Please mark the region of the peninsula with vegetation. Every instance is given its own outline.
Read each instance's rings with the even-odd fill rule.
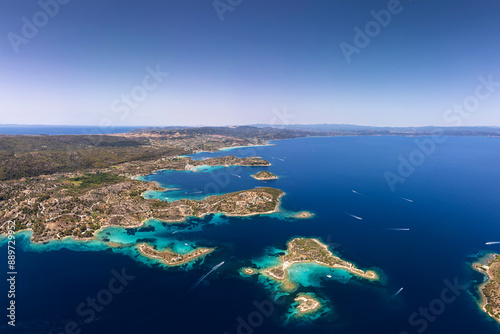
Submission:
[[[296,238],[287,243],[287,254],[280,257],[281,263],[279,266],[273,267],[265,270],[265,273],[277,280],[283,281],[287,279],[288,274],[287,269],[294,264],[303,263],[315,263],[327,267],[335,269],[344,269],[357,276],[364,278],[373,280],[378,279],[378,275],[373,271],[363,271],[357,268],[352,264],[332,254],[328,247],[317,239],[300,238]]]
[[[301,282],[296,280],[290,275],[290,271],[295,271],[294,265],[306,264],[314,264],[333,269],[346,270],[357,277],[373,281],[378,281],[379,277],[377,273],[371,270],[363,271],[351,263],[346,261],[335,255],[329,250],[327,245],[315,238],[294,238],[287,243],[287,250],[282,252],[276,250],[273,254],[285,254],[279,256],[279,265],[274,265],[269,267],[259,265],[259,260],[256,261],[252,267],[245,267],[240,269],[240,275],[248,277],[257,275],[278,284],[273,285],[282,291],[279,293],[290,294],[300,289]],[[294,299],[294,303],[291,304],[290,313],[292,317],[301,317],[307,315],[312,315],[312,320],[322,316],[329,311],[324,306],[325,300],[318,298],[314,293],[299,291]],[[265,263],[269,263],[270,256],[265,256]],[[277,262],[271,258],[272,264]],[[305,270],[311,269],[314,267],[305,268]],[[332,278],[331,274],[325,277]]]
[[[379,280],[378,274],[373,271],[364,271],[358,268],[353,264],[343,260],[331,252],[325,244],[321,243],[318,239],[312,238],[295,238],[287,243],[287,250],[285,255],[280,256],[280,265],[268,268],[259,269],[249,268],[244,268],[240,271],[244,274],[249,275],[257,273],[264,275],[280,283],[284,290],[291,291],[297,288],[296,284],[289,279],[288,269],[293,265],[298,264],[305,264],[312,263],[334,269],[341,269],[346,270],[359,277],[371,280]]]
[[[264,180],[273,180],[278,179],[278,177],[272,173],[267,171],[261,171],[257,173],[250,176],[258,180],[266,181]]]
[[[206,197],[200,200],[184,199],[170,202],[157,199],[145,199],[142,195],[147,191],[165,191],[157,183],[143,181],[141,177],[162,170],[196,171],[199,166],[246,166],[261,167],[270,166],[269,162],[257,156],[259,145],[269,145],[270,140],[288,139],[315,135],[310,131],[263,128],[247,126],[226,127],[174,128],[143,129],[127,133],[107,135],[102,134],[62,135],[0,135],[0,235],[6,235],[9,221],[14,223],[16,231],[32,231],[31,242],[42,242],[69,237],[79,240],[91,240],[99,229],[113,226],[131,228],[142,226],[148,219],[157,219],[166,223],[184,222],[187,217],[202,217],[208,214],[223,213],[229,216],[246,216],[271,213],[278,210],[283,191],[265,187]],[[233,155],[197,160],[187,156],[201,151],[214,151],[232,147],[244,147],[255,151],[255,156],[240,158]]]
[[[194,160],[188,157],[168,156],[154,160],[125,162],[102,168],[84,168],[78,171],[9,179],[0,182],[0,234],[7,233],[7,221],[14,221],[16,231],[32,230],[32,242],[44,242],[69,236],[78,239],[88,239],[93,237],[96,231],[104,227],[117,226],[128,228],[141,226],[145,221],[153,218],[166,222],[183,222],[188,216],[201,217],[208,214],[223,213],[229,216],[246,216],[270,213],[278,209],[283,191],[271,188],[258,188],[219,195],[210,196],[200,200],[190,200],[184,199],[173,202],[162,201],[157,199],[146,199],[141,195],[146,191],[163,191],[156,183],[141,181],[138,177],[161,169],[190,170],[197,166],[268,166],[269,162],[258,157],[238,158],[234,156],[226,156],[201,160]],[[117,142],[111,140],[110,145]]]
[[[169,266],[179,266],[194,261],[199,258],[205,256],[209,254],[215,250],[215,248],[198,248],[189,253],[185,254],[176,253],[168,249],[160,251],[145,243],[143,243],[136,246],[141,254],[146,257],[160,260]]]
[[[492,318],[500,323],[500,254],[490,254],[473,264],[473,268],[486,276],[486,282],[479,286],[479,291],[481,298],[479,303],[482,310]]]
[[[168,223],[183,222],[188,217],[202,217],[208,214],[222,213],[228,216],[247,216],[271,213],[278,210],[281,198],[284,194],[281,190],[267,187],[257,188],[218,195],[209,196],[199,200],[183,199],[171,202],[154,199],[145,199],[141,194],[147,190],[162,190],[155,184],[131,179],[111,173],[96,173],[73,176],[40,177],[38,182],[21,182],[26,188],[15,182],[3,183],[7,194],[15,193],[9,201],[4,201],[3,221],[15,221],[17,231],[28,229],[33,231],[32,242],[43,242],[68,236],[78,239],[85,239],[93,237],[96,231],[104,227],[117,226],[129,228],[142,226],[145,221],[154,218]],[[7,224],[3,223],[0,232],[6,233]],[[7,189],[6,184],[12,187]]]

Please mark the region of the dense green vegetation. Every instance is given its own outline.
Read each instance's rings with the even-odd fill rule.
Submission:
[[[251,176],[257,179],[276,179],[277,177],[277,176],[270,172],[266,171],[261,171]]]
[[[149,141],[145,138],[134,139],[130,139],[123,137],[103,135],[52,135],[50,136],[40,135],[34,136],[0,136],[0,151],[5,152],[17,153],[39,151],[69,151],[87,149],[101,147],[101,148],[120,147],[139,147],[145,145],[149,145]]]
[[[165,147],[155,148],[142,145],[149,144],[148,139],[131,140],[127,138],[108,136],[0,136],[0,181],[43,175],[48,175],[60,172],[70,172],[95,168],[105,168],[117,164],[132,161],[144,161],[157,159],[162,157],[186,153],[183,149]]]
[[[101,135],[65,135],[9,136],[0,136],[0,181],[43,175],[49,175],[61,172],[71,172],[110,167],[124,162],[152,160],[167,156],[180,155],[190,153],[184,144],[176,147],[167,147],[160,145],[153,145],[149,138],[145,137],[128,138],[119,136]],[[220,145],[213,144],[213,150],[225,145],[233,145],[235,140],[264,140],[293,138],[310,135],[313,133],[298,130],[268,129],[245,126],[239,127],[215,127],[193,128],[173,130],[157,130],[150,133],[160,136],[164,135],[166,139],[180,139],[187,140],[186,144],[190,144],[190,149],[210,148],[210,144],[189,141],[204,135],[215,135],[220,136],[215,139]]]
[[[114,174],[108,173],[102,173],[98,172],[93,174],[85,174],[84,176],[66,179],[72,183],[67,184],[67,188],[80,190],[82,189],[95,188],[104,185],[112,184],[121,182],[126,180],[126,178],[122,176]]]
[[[142,189],[138,190],[132,191],[129,193],[129,196],[133,197],[137,197],[141,195],[145,190],[146,192],[146,189]]]
[[[261,128],[250,126],[237,126],[235,127],[208,127],[192,128],[172,130],[156,130],[151,132],[161,135],[163,134],[169,135],[176,133],[183,137],[188,137],[195,138],[201,135],[217,135],[248,139],[255,138],[266,140],[288,139],[292,138],[305,137],[318,134],[310,131],[295,130],[265,127],[267,128]]]
[[[217,195],[223,198],[226,197],[231,197],[235,196],[239,194],[246,193],[250,191],[264,192],[269,194],[273,196],[273,200],[277,200],[280,195],[283,195],[283,191],[279,189],[268,187],[263,187],[259,188],[255,188],[251,190],[243,190],[229,193],[221,195]]]

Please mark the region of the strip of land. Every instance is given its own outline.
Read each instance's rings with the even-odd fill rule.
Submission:
[[[207,255],[215,250],[215,248],[198,248],[189,253],[185,254],[179,254],[167,249],[160,251],[155,249],[151,246],[144,243],[137,246],[140,253],[145,256],[149,258],[159,259],[169,266],[177,266],[185,264],[193,261],[199,258]]]
[[[310,238],[296,238],[288,242],[286,255],[280,256],[281,265],[269,268],[264,268],[259,270],[251,268],[244,268],[240,271],[247,275],[251,275],[257,272],[265,275],[281,283],[284,290],[292,290],[296,289],[296,284],[289,279],[288,268],[295,264],[304,264],[313,263],[334,269],[344,269],[359,277],[371,280],[376,280],[379,278],[376,272],[372,271],[364,271],[358,268],[351,263],[343,260],[332,253],[325,244],[321,243],[318,239]]]
[[[482,310],[495,320],[500,323],[500,254],[490,254],[482,259],[478,262],[473,264],[473,268],[487,277],[487,281],[478,288],[481,295],[480,306]]]
[[[378,275],[373,271],[364,271],[355,267],[353,264],[343,260],[330,252],[327,246],[322,243],[317,239],[295,238],[288,243],[287,248],[287,254],[280,257],[282,263],[278,266],[267,269],[265,273],[277,280],[284,280],[288,277],[287,269],[294,264],[305,263],[315,263],[324,266],[337,269],[344,269],[360,277],[370,279],[378,279]]]
[[[269,180],[273,180],[278,179],[278,177],[272,173],[267,171],[261,171],[253,175],[250,175],[254,178],[258,180],[264,180],[262,181]]]
[[[90,135],[86,134],[78,135],[0,135],[0,181],[71,172],[78,173],[95,169],[99,170],[125,163],[133,163],[137,166],[150,166],[165,158],[196,153],[202,151],[214,151],[230,147],[242,147],[258,145],[267,145],[269,140],[285,139],[310,136],[315,133],[306,131],[278,129],[263,129],[246,126],[231,127],[168,129],[149,129],[139,130],[128,133],[109,135]],[[161,168],[153,167],[150,172]],[[138,174],[150,174],[146,171]]]

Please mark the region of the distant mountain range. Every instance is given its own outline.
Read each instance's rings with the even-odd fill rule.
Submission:
[[[426,135],[439,134],[461,136],[500,136],[500,127],[492,126],[479,126],[457,127],[438,127],[434,126],[412,127],[387,127],[365,126],[345,124],[298,124],[280,125],[256,124],[251,126],[262,128],[276,128],[290,130],[311,131],[309,132],[327,133],[333,135],[409,135]]]
[[[102,129],[97,126],[55,126],[45,125],[41,126],[35,125],[0,125],[0,135],[32,134],[61,135],[85,134],[92,135],[116,133],[137,132],[141,133],[150,132],[180,131],[183,135],[214,135],[233,136],[249,138],[254,137],[268,140],[312,136],[364,135],[417,136],[434,135],[438,134],[452,136],[500,136],[500,127],[494,126],[441,127],[432,126],[414,127],[382,127],[345,124],[295,124],[283,125],[255,124],[253,125],[227,126],[162,126],[158,127],[146,126],[122,126]]]

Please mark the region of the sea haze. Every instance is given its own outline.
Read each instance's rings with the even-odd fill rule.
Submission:
[[[38,125],[0,125],[0,135],[73,135],[94,135],[118,133],[125,133],[146,127],[122,126],[110,126],[106,127],[94,126],[70,126]]]
[[[399,156],[406,158],[418,148],[413,137],[358,137],[305,138],[272,142],[273,146],[250,147],[195,155],[195,159],[232,154],[238,156],[260,156],[273,163],[269,168],[241,167],[215,168],[193,172],[160,171],[146,178],[178,189],[170,193],[174,199],[183,195],[202,196],[264,186],[275,187],[287,192],[282,201],[283,213],[272,215],[240,218],[215,215],[189,220],[187,224],[167,225],[153,221],[144,229],[127,230],[116,228],[100,231],[95,243],[82,247],[80,243],[69,241],[62,247],[60,241],[44,245],[30,245],[24,234],[17,234],[17,328],[20,333],[60,333],[68,321],[75,321],[83,333],[238,333],[238,318],[247,319],[256,309],[254,301],[261,302],[276,296],[276,289],[253,276],[244,278],[238,270],[286,249],[286,242],[297,236],[319,238],[344,259],[364,269],[375,269],[382,277],[382,283],[369,282],[341,274],[329,280],[327,271],[320,269],[294,274],[304,285],[299,291],[312,292],[327,304],[328,312],[321,318],[308,323],[286,322],[292,295],[286,297],[253,333],[332,333],[351,334],[416,332],[422,326],[412,326],[408,318],[440,297],[447,280],[467,287],[443,312],[427,323],[426,333],[498,333],[499,326],[482,313],[476,304],[474,288],[484,278],[471,269],[469,264],[477,254],[487,251],[500,252],[500,245],[484,244],[500,237],[500,138],[452,137],[436,145],[435,151],[391,192],[384,176],[387,171],[398,174]],[[195,246],[217,247],[216,251],[194,265],[172,269],[140,257],[133,247],[110,249],[102,246],[107,239],[131,246],[142,239],[160,246],[188,250]],[[107,287],[115,269],[136,277],[88,324],[76,311],[78,305]],[[278,180],[263,182],[249,176],[262,168],[279,176]],[[304,220],[290,219],[286,212],[313,211],[315,218]],[[201,277],[223,261],[222,265],[193,289]],[[150,196],[168,199],[169,192]],[[7,292],[6,280],[1,280],[0,289]],[[5,241],[0,247],[2,254],[8,254]],[[0,330],[4,333],[7,327],[3,321]]]

